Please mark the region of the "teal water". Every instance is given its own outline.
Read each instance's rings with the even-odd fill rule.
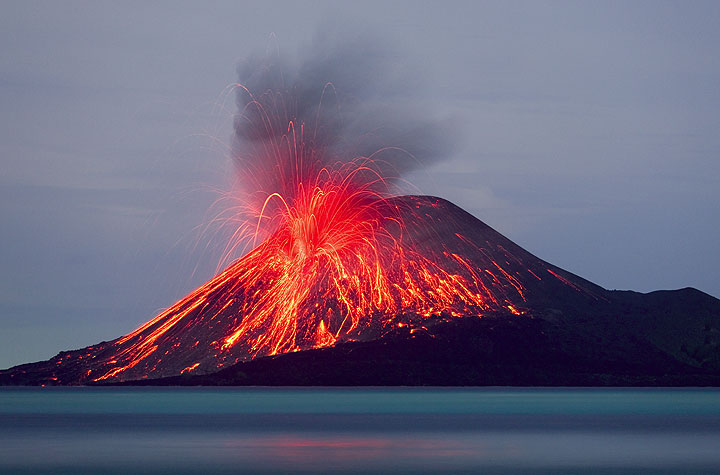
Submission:
[[[720,390],[716,389],[360,388],[9,388],[0,390],[0,473],[506,473],[720,473]]]

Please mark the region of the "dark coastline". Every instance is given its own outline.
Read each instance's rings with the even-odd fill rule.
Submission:
[[[130,381],[117,383],[122,385],[175,386],[525,386],[602,387],[659,387],[720,386],[720,371],[711,365],[689,364],[681,357],[662,350],[634,334],[635,328],[624,326],[613,330],[616,340],[598,338],[594,328],[574,329],[539,318],[518,317],[512,320],[500,318],[469,318],[439,323],[432,328],[432,333],[399,331],[382,339],[368,342],[347,342],[333,347],[279,355],[241,363],[214,373],[203,375],[184,375],[166,378]]]

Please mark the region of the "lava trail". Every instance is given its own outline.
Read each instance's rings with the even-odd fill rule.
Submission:
[[[188,349],[182,334],[199,323],[227,331],[214,338],[200,360],[184,368],[207,370],[244,359],[331,345],[339,340],[372,338],[398,323],[403,314],[409,320],[438,316],[479,315],[492,309],[521,307],[524,297],[521,282],[497,264],[482,268],[456,252],[417,247],[413,240],[433,226],[425,216],[414,216],[419,204],[392,198],[392,183],[397,177],[389,175],[386,161],[372,157],[327,156],[333,152],[318,139],[317,130],[323,126],[298,123],[292,111],[292,95],[285,91],[267,91],[256,99],[248,89],[238,86],[250,98],[243,110],[247,146],[241,151],[253,160],[238,158],[243,167],[237,167],[245,187],[234,191],[231,223],[237,227],[229,252],[250,241],[262,241],[257,246],[208,283],[153,320],[115,342],[114,366],[99,374],[93,374],[95,380],[111,379],[140,366],[141,370],[131,372],[135,377],[155,372],[162,361],[157,355],[168,339],[176,342],[162,353],[172,359],[176,349]],[[189,348],[202,346],[197,340]]]
[[[315,89],[317,97],[311,102],[304,95],[311,87],[267,87],[236,85],[239,112],[235,120],[234,158],[237,185],[219,201],[222,211],[215,220],[232,229],[225,252],[229,266],[173,306],[128,335],[81,350],[62,353],[37,370],[48,372],[47,382],[62,384],[153,378],[188,373],[207,373],[254,358],[333,345],[341,341],[374,339],[405,325],[412,331],[428,331],[430,320],[503,313],[511,318],[526,311],[529,292],[536,295],[572,292],[591,294],[566,273],[539,260],[460,209],[443,200],[429,197],[397,196],[401,174],[416,165],[410,150],[400,150],[390,141],[370,154],[361,153],[373,131],[349,130],[341,124],[342,114],[352,110],[332,83]],[[413,130],[425,130],[410,117],[402,123]]]

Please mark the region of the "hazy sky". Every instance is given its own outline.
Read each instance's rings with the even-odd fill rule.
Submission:
[[[79,348],[129,332],[212,276],[224,243],[203,231],[209,207],[233,170],[226,151],[231,139],[234,98],[227,88],[237,80],[236,66],[273,43],[289,56],[301,57],[320,42],[342,41],[345,32],[367,37],[394,52],[408,75],[395,91],[458,129],[447,158],[410,177],[421,191],[449,198],[536,255],[607,288],[646,291],[693,286],[720,298],[720,86],[720,2],[333,2],[3,2],[0,35],[0,368],[51,357],[60,350]]]

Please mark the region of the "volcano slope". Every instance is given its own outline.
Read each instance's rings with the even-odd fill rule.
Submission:
[[[399,246],[383,248],[374,287],[348,283],[356,276],[332,274],[322,262],[301,269],[314,282],[303,295],[277,286],[287,271],[273,267],[257,276],[259,247],[166,311],[128,335],[79,350],[63,352],[48,361],[26,364],[0,371],[0,384],[26,385],[57,384],[262,385],[720,385],[720,300],[693,289],[639,293],[627,291],[609,291],[537,258],[457,206],[436,197],[405,196],[389,200],[405,227],[392,232]],[[362,291],[379,293],[373,300]]]

